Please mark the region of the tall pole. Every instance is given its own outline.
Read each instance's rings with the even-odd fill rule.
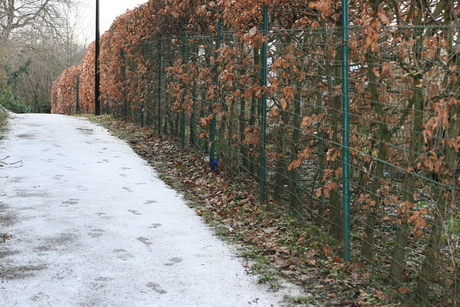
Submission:
[[[100,77],[99,64],[100,46],[100,42],[99,21],[99,0],[96,0],[96,27],[95,31],[96,35],[95,40],[95,115],[100,115],[101,110],[100,101]]]
[[[349,36],[348,0],[342,0],[342,75],[343,81],[342,85],[343,109],[343,158],[343,170],[342,174],[343,178],[343,216],[344,238],[344,257],[345,261],[350,261],[350,183],[349,185],[350,177],[350,144],[349,137],[350,131],[349,92],[349,48],[348,50]]]
[[[162,73],[163,67],[163,63],[162,58],[163,54],[162,47],[162,39],[161,32],[159,37],[158,52],[158,102],[158,130],[158,134],[161,134],[162,124],[162,93],[163,71]]]
[[[181,110],[180,119],[181,123],[180,125],[181,145],[181,149],[185,149],[186,143],[186,114],[184,106],[185,102],[185,96],[186,92],[184,91],[182,95]],[[184,66],[184,68],[187,63],[187,34],[185,31],[183,38],[182,58],[182,62]]]
[[[217,122],[215,110],[215,105],[219,102],[216,94],[212,104],[212,108],[213,115],[211,123],[210,143],[210,147],[209,158],[211,164],[215,157],[215,144],[216,134]],[[223,18],[219,17],[218,22],[216,40],[216,59],[218,56],[218,52],[221,46],[222,24],[222,19]],[[218,86],[219,78],[218,69],[219,65],[217,61],[213,68],[214,80],[214,86]],[[221,13],[219,10],[219,16]]]
[[[267,114],[267,99],[266,88],[268,83],[267,79],[268,59],[268,9],[266,4],[264,4],[263,11],[263,34],[265,38],[262,47],[262,54],[261,85],[265,88],[261,100],[261,107],[262,135],[260,153],[260,203],[263,204],[265,203],[266,195],[266,155],[265,151],[266,147]]]

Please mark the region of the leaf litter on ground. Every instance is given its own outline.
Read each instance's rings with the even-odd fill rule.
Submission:
[[[206,156],[190,149],[180,149],[180,141],[157,134],[153,128],[140,126],[135,123],[109,115],[94,116],[84,115],[90,120],[103,126],[116,136],[128,142],[136,153],[146,160],[158,173],[161,179],[173,188],[180,191],[196,211],[223,239],[241,246],[241,256],[248,258],[247,271],[258,275],[260,282],[265,282],[275,291],[282,285],[283,279],[298,285],[305,289],[306,296],[286,298],[294,305],[333,306],[402,306],[394,299],[401,294],[384,283],[379,283],[371,268],[361,263],[350,263],[344,262],[338,249],[339,245],[323,234],[314,226],[288,216],[283,209],[283,205],[278,205],[275,200],[270,200],[270,210],[266,210],[257,199],[256,184],[247,184],[228,179],[224,173],[217,175],[210,171]]]

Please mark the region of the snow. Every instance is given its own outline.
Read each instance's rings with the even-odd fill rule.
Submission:
[[[258,284],[256,277],[246,274],[244,266],[232,248],[213,236],[212,232],[186,204],[180,195],[160,180],[146,162],[136,155],[126,143],[114,137],[105,129],[82,118],[59,115],[28,114],[13,116],[6,139],[0,142],[1,160],[9,155],[0,171],[0,232],[9,234],[12,239],[0,244],[0,302],[5,306],[151,306],[159,307],[186,306],[214,307],[263,306],[281,306],[282,293],[272,293]]]

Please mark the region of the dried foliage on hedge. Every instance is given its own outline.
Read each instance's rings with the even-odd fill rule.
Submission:
[[[342,237],[341,181],[342,177],[342,71],[341,2],[332,0],[310,1],[269,0],[249,1],[166,0],[149,2],[120,16],[101,38],[101,75],[102,109],[137,120],[149,117],[152,125],[160,118],[159,132],[180,136],[188,132],[191,146],[203,149],[209,144],[214,119],[218,122],[219,155],[226,162],[226,175],[253,183],[259,180],[257,160],[261,143],[261,116],[268,116],[267,163],[271,199],[286,201],[288,213],[309,220],[340,241]],[[350,114],[351,188],[353,243],[353,257],[381,269],[400,295],[415,293],[416,298],[429,303],[456,304],[460,303],[460,231],[459,220],[460,148],[460,2],[449,0],[432,0],[427,6],[416,0],[356,1],[349,2]],[[90,45],[82,65],[65,70],[53,86],[52,112],[71,114],[77,112],[76,93],[78,87],[78,108],[84,112],[94,112],[94,45]],[[261,54],[264,41],[268,43],[269,70],[267,87],[261,84]],[[269,31],[265,35],[262,30],[264,6],[269,10]],[[261,114],[261,98],[265,93],[269,99],[267,114]],[[164,111],[164,121],[159,115],[160,110]],[[162,79],[164,88],[156,87]]]

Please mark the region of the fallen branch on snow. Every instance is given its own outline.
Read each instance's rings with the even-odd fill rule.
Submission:
[[[0,233],[0,243],[4,243],[7,241],[5,240],[10,240],[11,238],[11,236],[5,233]]]
[[[0,167],[7,166],[12,166],[17,164],[21,164],[18,166],[16,167],[22,167],[23,165],[23,161],[21,160],[11,163],[8,163],[4,161],[7,159],[11,157],[9,156],[4,157],[6,158],[0,159]]]

